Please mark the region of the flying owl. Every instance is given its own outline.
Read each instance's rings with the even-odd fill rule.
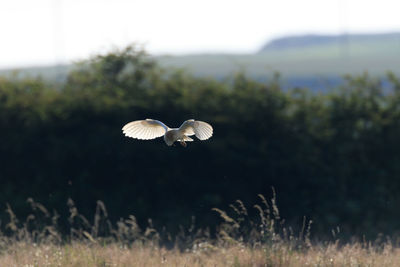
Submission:
[[[211,125],[205,122],[193,120],[194,119],[187,120],[178,128],[170,128],[160,121],[151,119],[147,119],[145,120],[141,120],[133,121],[125,125],[122,129],[123,133],[125,136],[137,139],[146,140],[154,139],[159,137],[164,136],[164,141],[168,146],[172,146],[174,142],[179,141],[182,146],[186,147],[186,142],[195,141],[188,136],[195,135],[198,139],[203,140],[209,139],[213,134],[213,129]]]

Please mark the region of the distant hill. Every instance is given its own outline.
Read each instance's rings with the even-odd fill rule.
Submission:
[[[350,45],[355,45],[368,46],[380,44],[383,45],[394,45],[400,47],[400,33],[383,33],[381,34],[352,34],[330,35],[315,35],[311,34],[307,35],[291,36],[284,37],[275,39],[271,41],[266,44],[260,49],[259,53],[267,52],[273,50],[298,49],[310,47],[323,46],[332,46],[332,45],[345,48]]]
[[[164,57],[159,58],[160,64],[167,67],[182,67],[197,75],[216,77],[223,77],[238,70],[243,70],[251,77],[261,80],[268,80],[275,70],[282,74],[285,87],[305,86],[318,91],[327,87],[334,87],[340,83],[341,76],[345,74],[359,74],[366,71],[373,75],[383,76],[388,71],[392,71],[400,75],[400,33],[388,33],[386,34],[372,34],[326,35],[313,35],[291,36],[275,39],[263,46],[257,53],[237,55],[231,54],[195,55]]]
[[[400,75],[400,33],[388,33],[384,34],[359,34],[337,35],[313,35],[291,36],[284,37],[273,40],[264,45],[257,53],[251,54],[199,54],[179,56],[160,56],[154,57],[162,67],[182,68],[197,76],[222,79],[238,71],[243,71],[250,77],[261,81],[265,81],[271,78],[274,72],[282,73],[284,87],[308,87],[314,90],[320,90],[329,87],[334,87],[340,83],[341,76],[345,74],[359,74],[367,71],[373,75],[383,75],[390,70]],[[20,69],[19,75],[41,76],[46,79],[50,79],[60,82],[64,81],[71,66],[63,66]],[[0,75],[10,75],[11,70],[0,70]]]

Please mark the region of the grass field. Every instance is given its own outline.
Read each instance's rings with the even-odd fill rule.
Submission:
[[[380,248],[365,246],[357,243],[340,247],[334,244],[326,245],[315,245],[304,250],[293,250],[283,244],[270,247],[250,247],[242,245],[234,245],[227,247],[216,247],[212,246],[196,247],[189,251],[180,251],[176,249],[169,250],[155,246],[146,245],[127,247],[116,243],[105,245],[93,244],[82,242],[74,242],[63,246],[47,244],[34,244],[23,242],[11,244],[0,256],[0,266],[123,266],[233,266],[309,266],[399,266],[400,258],[400,249],[392,247],[389,243]]]
[[[400,248],[393,237],[381,238],[373,242],[361,241],[344,242],[334,236],[338,232],[332,231],[333,238],[328,241],[319,241],[310,238],[311,222],[304,222],[300,232],[295,234],[290,227],[285,227],[278,210],[275,195],[269,201],[259,194],[261,204],[253,205],[259,214],[259,218],[251,219],[247,217],[248,211],[244,204],[239,200],[231,205],[229,211],[214,209],[217,215],[221,217],[221,222],[213,238],[207,229],[196,229],[192,227],[185,229],[175,237],[167,236],[151,227],[151,223],[143,230],[138,226],[134,215],[113,224],[107,219],[107,211],[102,202],[98,202],[93,222],[91,223],[79,213],[71,199],[68,204],[70,212],[69,220],[70,224],[69,234],[61,234],[57,226],[58,214],[52,214],[41,204],[29,199],[33,212],[24,220],[19,220],[10,207],[6,210],[9,216],[9,222],[3,226],[3,231],[0,235],[0,266],[161,266],[380,266],[399,266],[400,258]]]

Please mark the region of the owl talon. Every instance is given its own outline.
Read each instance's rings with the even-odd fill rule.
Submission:
[[[188,146],[187,145],[185,141],[180,141],[180,144],[184,147]]]

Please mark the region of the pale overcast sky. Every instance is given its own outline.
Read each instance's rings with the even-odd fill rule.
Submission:
[[[400,2],[395,0],[268,0],[261,1],[251,0],[204,0],[198,1],[182,0],[9,0],[0,0],[0,68],[54,64],[85,58],[96,53],[107,51],[114,47],[122,47],[134,42],[144,45],[147,51],[153,54],[179,54],[209,52],[248,53],[254,52],[267,41],[280,36],[291,34],[318,33],[334,34],[346,32],[379,32],[400,31],[400,20],[399,16]]]

